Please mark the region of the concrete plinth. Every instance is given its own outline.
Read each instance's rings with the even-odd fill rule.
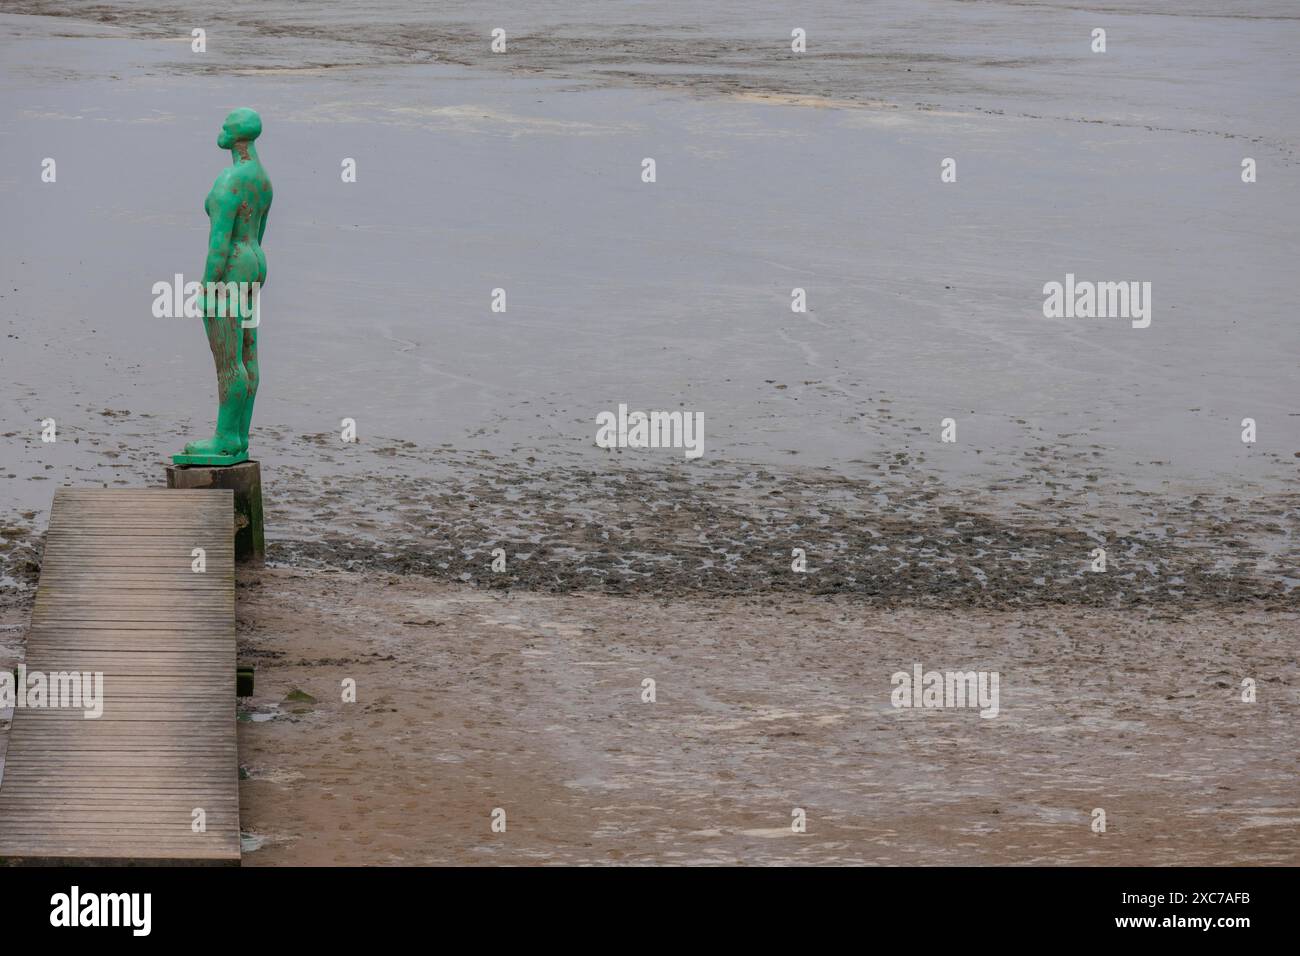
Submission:
[[[265,549],[263,511],[259,462],[250,460],[229,466],[177,465],[166,465],[167,487],[178,489],[211,488],[228,489],[233,490],[235,534],[234,549],[236,561],[263,562]]]

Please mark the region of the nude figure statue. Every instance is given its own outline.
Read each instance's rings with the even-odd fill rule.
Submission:
[[[184,454],[172,456],[176,464],[231,465],[248,459],[249,428],[259,380],[256,317],[251,314],[252,289],[259,289],[266,279],[267,265],[261,245],[272,200],[272,186],[253,145],[263,128],[258,113],[243,107],[227,115],[217,140],[218,147],[231,152],[233,163],[219,174],[204,203],[210,222],[209,246],[204,273],[204,325],[216,368],[219,406],[214,436],[186,444]],[[237,307],[230,307],[231,296],[223,293],[224,303],[213,292],[216,283],[240,291]]]

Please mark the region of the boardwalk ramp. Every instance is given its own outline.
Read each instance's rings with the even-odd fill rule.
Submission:
[[[0,860],[33,863],[239,863],[238,768],[236,744],[233,537],[232,493],[228,490],[161,490],[59,489],[54,498],[24,664],[26,705],[14,710],[0,786]],[[92,719],[94,698],[83,685],[77,706],[57,706],[75,698],[71,674],[79,674],[92,689],[96,674],[102,674],[102,715]],[[195,571],[195,548],[202,548],[206,569]],[[35,692],[43,675],[47,689],[43,703]]]

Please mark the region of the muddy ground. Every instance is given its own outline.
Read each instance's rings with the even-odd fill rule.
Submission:
[[[667,473],[548,474],[534,485],[485,460],[454,489],[414,483],[344,482],[305,500],[268,496],[273,526],[317,530],[313,538],[272,538],[272,567],[238,575],[238,658],[257,667],[256,696],[240,702],[241,817],[248,864],[406,863],[900,863],[1295,864],[1300,857],[1300,815],[1296,809],[1296,644],[1300,615],[1288,590],[1291,571],[1248,537],[1289,519],[1260,514],[1253,523],[1200,517],[1169,538],[1129,528],[1108,573],[1088,571],[1091,539],[1030,508],[1023,519],[955,509],[908,512],[898,492],[889,512],[871,510],[866,489],[755,470],[745,488]],[[1000,712],[894,709],[890,675],[921,667],[999,672]],[[4,590],[5,662],[20,660],[40,538],[14,533],[5,549],[20,584]],[[347,500],[372,506],[381,495],[403,504],[354,516],[346,534],[333,525]],[[808,572],[790,569],[789,545],[808,547]],[[491,571],[493,546],[506,548],[506,570]],[[790,830],[795,808],[807,812],[807,832]],[[1107,832],[1091,831],[1094,809],[1106,810]],[[490,830],[495,809],[506,810],[506,833]],[[1245,678],[1257,684],[1255,703],[1240,700]],[[356,703],[342,700],[345,680],[356,681]],[[655,681],[655,702],[642,701],[645,679]]]
[[[915,462],[885,456],[857,480],[825,470],[716,464],[623,467],[613,455],[605,470],[376,441],[360,453],[389,470],[314,483],[305,462],[286,461],[266,475],[270,568],[238,575],[239,660],[257,667],[256,695],[240,703],[241,817],[248,865],[358,863],[916,863],[1279,864],[1300,862],[1300,814],[1296,808],[1297,696],[1294,501],[1285,495],[1177,497],[1101,487],[1061,449],[983,494],[950,490]],[[1001,713],[985,720],[974,710],[904,710],[891,706],[892,673],[923,669],[997,671]],[[0,550],[11,585],[0,591],[4,662],[18,662],[40,560],[42,515],[10,513]],[[283,436],[286,443],[332,457],[324,436]],[[506,810],[506,833],[490,830],[494,809]],[[790,830],[795,808],[807,812],[807,832]],[[1107,549],[1107,571],[1091,571],[1097,546]],[[1256,702],[1241,701],[1243,679],[1256,682]],[[1095,809],[1106,811],[1106,833],[1091,831]],[[805,549],[807,571],[793,570],[792,549]],[[356,703],[342,700],[346,679],[356,681]],[[642,701],[644,680],[655,681],[655,702]]]
[[[887,606],[1008,609],[1059,605],[1177,610],[1206,604],[1283,611],[1300,607],[1300,550],[1296,541],[1300,494],[1245,487],[1229,492],[1147,491],[1090,462],[1091,451],[1061,442],[1034,448],[1013,472],[981,489],[951,487],[925,465],[926,453],[878,451],[870,459],[851,462],[865,477],[852,477],[828,468],[779,468],[724,461],[625,465],[617,452],[601,468],[570,460],[427,448],[399,439],[379,438],[349,450],[329,434],[295,435],[271,426],[259,435],[277,461],[263,477],[273,560],[290,566],[410,575],[495,589],[555,592],[592,589],[602,594],[652,597],[841,594]],[[74,481],[114,487],[157,484],[158,465],[117,426],[87,441]],[[9,508],[0,519],[0,576],[30,588],[38,575],[44,512]],[[33,501],[53,488],[39,441],[32,437],[26,475],[8,475]],[[1099,570],[1097,549],[1105,550],[1105,571]],[[805,572],[792,570],[801,550]],[[0,598],[21,603],[21,590]],[[493,570],[498,551],[506,562]]]
[[[1027,611],[884,610],[844,597],[796,595],[632,600],[592,593],[506,593],[386,574],[276,570],[240,577],[239,656],[257,665],[257,694],[243,703],[241,821],[249,840],[245,864],[482,863],[1295,864],[1300,823],[1295,803],[1296,615],[1220,610],[1165,612],[1073,608]],[[890,706],[890,674],[914,664],[1000,671],[1001,714],[983,720],[976,711],[904,710]],[[1245,675],[1257,679],[1258,700],[1242,704],[1238,685]],[[344,704],[340,687],[348,677],[356,682],[357,702]],[[1106,833],[1089,828],[1096,808],[1106,811]],[[806,833],[790,828],[794,809],[806,811]],[[495,809],[506,811],[506,832],[490,829]],[[655,680],[656,702],[641,700],[646,678]]]

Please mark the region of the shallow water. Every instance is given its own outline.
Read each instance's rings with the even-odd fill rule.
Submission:
[[[1251,545],[1293,567],[1295,471],[1300,438],[1291,278],[1296,238],[1297,20],[1287,4],[1252,4],[1250,16],[1217,16],[1217,4],[1144,4],[1139,13],[996,4],[822,4],[800,13],[813,53],[790,55],[782,5],[685,5],[536,4],[524,16],[488,5],[234,4],[223,22],[197,4],[96,5],[94,18],[0,16],[3,203],[13,222],[0,254],[0,495],[18,531],[37,527],[56,483],[157,483],[165,457],[211,426],[211,365],[197,321],[152,318],[152,283],[201,270],[206,226],[201,200],[224,160],[213,139],[227,109],[248,103],[264,113],[261,155],[277,187],[265,245],[269,261],[254,445],[286,517],[271,535],[298,538],[322,486],[355,489],[328,526],[342,540],[397,541],[398,479],[449,485],[495,469],[601,472],[612,455],[594,445],[595,415],[618,406],[703,412],[705,461],[683,465],[680,451],[616,452],[619,469],[744,475],[753,462],[791,483],[827,467],[870,496],[880,472],[906,472],[907,492],[875,501],[883,515],[934,487],[999,513],[1042,505],[1035,519],[1104,538],[1136,510],[1155,529],[1166,499],[1179,531],[1203,516],[1189,501],[1215,499],[1218,524],[1269,525]],[[1066,276],[1153,282],[1152,327],[1134,330],[1126,319],[1043,319],[1042,285]],[[492,25],[514,36],[508,58],[486,52]],[[75,14],[70,4],[18,3],[6,10]],[[1108,27],[1110,53],[1087,52],[1092,26]],[[190,53],[189,28],[207,24],[209,53]],[[338,443],[340,419],[357,420],[361,445]],[[1242,155],[1260,162],[1258,183],[1239,182]],[[940,184],[939,161],[958,158],[958,183]],[[42,157],[57,158],[58,183],[39,182]],[[43,418],[59,422],[59,443],[38,441]],[[793,287],[807,289],[810,312],[790,312]],[[1257,419],[1258,443],[1240,442],[1242,418]],[[342,158],[358,160],[358,182],[340,182]],[[639,181],[644,156],[657,159],[658,182]],[[952,417],[958,442],[939,442],[940,421]],[[521,511],[554,493],[544,488],[513,503]],[[489,310],[496,287],[507,289],[507,313]]]

